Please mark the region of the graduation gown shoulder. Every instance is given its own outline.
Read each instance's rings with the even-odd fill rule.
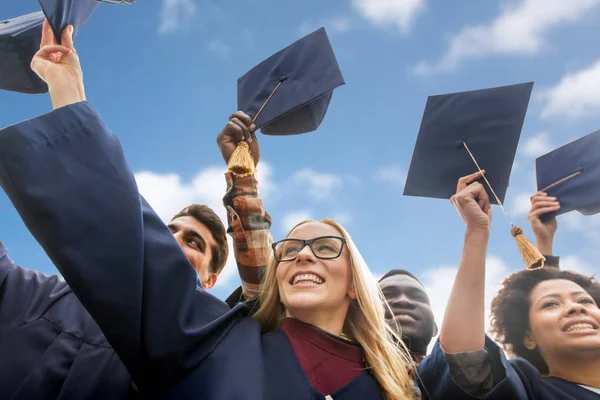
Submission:
[[[203,289],[194,270],[171,233],[138,191],[134,176],[126,162],[119,143],[90,104],[81,102],[0,131],[0,183],[29,229],[94,318],[131,373],[141,392],[150,397],[160,397],[221,400],[238,399],[325,399],[311,387],[283,333],[278,331],[263,335],[259,323],[248,315],[248,305],[239,304],[231,308]],[[382,398],[380,387],[367,371],[331,397],[337,400]]]
[[[120,399],[133,398],[135,392],[129,375],[123,364],[107,342],[100,329],[64,281],[58,277],[19,267],[8,256],[7,248],[0,241],[0,399]]]
[[[484,397],[477,397],[471,395],[457,384],[452,377],[448,363],[438,341],[435,345],[431,354],[423,360],[419,366],[418,371],[424,388],[430,396],[431,400],[451,399],[456,400],[473,400],[477,399],[500,400],[508,399],[521,400],[600,400],[600,396],[574,383],[555,378],[542,377],[532,364],[521,358],[507,360],[504,354],[497,344],[486,336],[486,349],[489,355],[494,385],[493,389]]]

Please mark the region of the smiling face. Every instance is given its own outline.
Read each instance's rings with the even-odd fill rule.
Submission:
[[[352,280],[350,266],[350,254],[345,244],[338,258],[325,260],[317,258],[308,245],[300,250],[295,260],[280,262],[277,268],[276,277],[281,301],[287,310],[288,315],[293,316],[313,311],[341,314],[345,315],[352,299],[356,298],[352,285]],[[288,235],[288,239],[297,239],[308,240],[324,236],[334,236],[341,237],[341,233],[331,226],[320,222],[310,222],[297,227]],[[320,251],[329,251],[326,247]],[[323,242],[321,246],[328,246]]]
[[[571,356],[575,353],[583,354],[600,352],[600,310],[592,297],[581,286],[569,280],[561,279],[553,279],[541,282],[531,291],[529,316],[530,324],[530,334],[526,342],[526,348],[536,346],[547,363],[551,366],[553,358],[567,355]]]

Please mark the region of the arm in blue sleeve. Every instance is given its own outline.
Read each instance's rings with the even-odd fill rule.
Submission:
[[[518,400],[534,400],[529,383],[523,380],[524,376],[519,370],[515,370],[508,361],[499,347],[490,339],[486,337],[486,347],[489,357],[486,361],[490,363],[493,383],[491,390],[485,394],[477,395],[469,393],[468,388],[461,387],[453,373],[452,369],[438,341],[435,345],[433,351],[420,363],[418,370],[424,392],[428,394],[431,400],[451,399],[456,400],[474,400],[478,399],[497,400],[511,399]]]
[[[194,271],[170,232],[138,192],[134,177],[127,164],[119,142],[89,103],[83,102],[58,109],[48,114],[7,128],[0,132],[0,183],[29,229],[98,324],[142,391],[160,392],[187,374],[210,352],[236,316],[243,312],[243,306],[231,310],[222,302],[203,291]]]
[[[40,318],[56,301],[69,292],[68,285],[57,276],[49,276],[37,271],[25,269],[16,265],[8,255],[8,250],[0,240],[0,335],[17,328],[23,324]]]

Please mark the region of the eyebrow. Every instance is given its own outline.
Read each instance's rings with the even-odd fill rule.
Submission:
[[[195,231],[191,230],[185,230],[185,235],[193,238],[198,240],[199,241],[201,246],[200,246],[202,251],[205,252],[208,246],[204,238],[199,234]],[[176,224],[171,223],[166,226],[171,230],[172,234],[173,233],[181,231],[181,227],[180,229]]]
[[[405,289],[401,288],[397,285],[388,285],[390,286],[385,286],[381,289],[384,294],[387,292],[392,292],[392,294],[400,293],[404,292],[408,295],[412,295],[413,296],[418,295],[422,295],[428,298],[428,296],[427,292],[423,288],[417,287],[409,287]]]
[[[570,296],[573,297],[580,295],[587,295],[591,297],[590,294],[584,291],[578,291],[574,292],[572,292],[571,291]],[[558,294],[550,294],[543,296],[537,301],[539,302],[546,298],[558,298],[562,297]]]

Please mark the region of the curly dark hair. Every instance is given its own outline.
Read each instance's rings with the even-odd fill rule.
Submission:
[[[570,271],[563,271],[557,268],[548,267],[531,271],[524,270],[516,273],[506,278],[497,296],[493,299],[491,307],[491,332],[506,350],[514,355],[526,359],[543,374],[548,374],[548,367],[538,351],[527,349],[523,343],[530,328],[529,314],[530,304],[530,295],[533,289],[540,283],[547,280],[562,279],[571,281],[582,287],[595,300],[596,304],[600,304],[600,283],[596,281],[594,277],[589,277]]]

